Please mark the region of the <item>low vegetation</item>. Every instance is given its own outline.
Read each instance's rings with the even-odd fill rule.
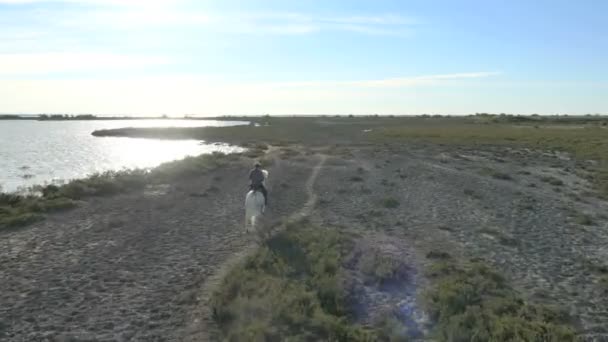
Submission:
[[[368,283],[373,283],[381,286],[383,283],[392,281],[400,278],[403,270],[403,261],[399,260],[392,256],[375,249],[371,249],[362,255],[359,264],[361,271],[365,278],[364,281]]]
[[[347,297],[341,273],[341,265],[354,244],[349,236],[337,230],[330,230],[314,227],[304,222],[288,224],[286,229],[267,240],[256,253],[228,274],[214,296],[212,302],[214,317],[226,339],[235,341],[256,340],[279,341],[288,339],[293,340],[372,341],[375,332],[352,323],[348,320],[349,315]]]
[[[288,224],[286,229],[265,241],[259,249],[227,275],[212,298],[214,317],[226,340],[277,340],[392,341],[396,331],[403,330],[403,324],[387,315],[387,319],[365,328],[351,321],[349,290],[344,275],[344,266],[355,243],[354,236],[337,229],[325,229],[302,222]],[[460,263],[445,252],[435,251],[426,256],[435,261],[426,274],[434,284],[423,294],[424,301],[433,323],[432,338],[441,341],[578,341],[569,316],[560,311],[525,302],[503,277],[481,262]],[[362,255],[358,263],[366,283],[380,285],[384,279],[396,279],[402,265],[393,258],[375,252]]]
[[[534,118],[535,125],[532,125],[530,120],[520,120],[510,121],[506,119],[499,119],[495,116],[478,116],[469,120],[459,119],[429,119],[425,122],[414,121],[406,125],[387,127],[375,130],[372,135],[376,142],[390,142],[408,140],[460,145],[467,146],[484,145],[526,147],[538,150],[553,151],[561,151],[571,153],[579,162],[579,166],[591,171],[586,177],[594,184],[599,196],[608,200],[608,155],[604,152],[608,150],[608,135],[606,129],[602,126],[592,117],[568,118]],[[589,159],[597,162],[589,165],[584,164]]]
[[[390,197],[383,199],[382,204],[385,208],[392,209],[398,208],[400,206],[400,202],[397,199]]]
[[[460,264],[450,259],[445,259],[434,264],[428,274],[435,284],[425,294],[428,308],[432,318],[436,323],[435,331],[436,339],[440,341],[578,341],[568,316],[560,312],[525,302],[507,283],[505,279],[485,264],[478,262]]]
[[[541,181],[549,184],[555,186],[560,186],[564,185],[563,181],[560,179],[553,176],[543,176],[539,178]]]
[[[483,175],[489,176],[496,179],[505,180],[513,180],[513,178],[507,173],[490,168],[482,168],[479,173]]]
[[[608,294],[608,275],[605,275],[601,276],[598,282],[598,285],[600,289],[604,295]]]
[[[467,188],[466,187],[463,191],[464,194],[470,197],[478,200],[482,198],[482,197],[479,193],[474,190]]]
[[[360,176],[352,176],[350,179],[351,182],[363,182],[364,180],[364,178]]]
[[[593,218],[589,215],[585,213],[577,213],[575,216],[575,222],[578,224],[582,225],[589,226],[594,224]]]
[[[22,196],[10,194],[0,194],[0,230],[5,229],[10,229],[24,226],[44,219],[44,214],[68,209],[72,208],[76,206],[76,202],[71,199],[63,197],[57,198],[48,198],[30,195],[28,196]]]

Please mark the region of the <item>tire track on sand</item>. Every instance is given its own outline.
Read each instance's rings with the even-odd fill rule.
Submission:
[[[258,243],[252,241],[242,250],[236,253],[220,266],[217,272],[210,276],[204,284],[199,297],[199,305],[193,312],[190,322],[184,333],[183,341],[195,342],[204,341],[216,341],[220,339],[220,334],[212,318],[211,299],[214,290],[218,288],[222,280],[232,268],[254,252],[259,247]],[[327,159],[327,155],[321,155],[318,163],[313,169],[306,183],[305,189],[308,199],[300,210],[290,215],[287,219],[288,222],[295,221],[309,216],[312,212],[317,202],[318,197],[314,192],[314,185],[323,166]]]

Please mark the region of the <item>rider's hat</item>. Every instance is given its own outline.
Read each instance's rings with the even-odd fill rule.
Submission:
[[[254,166],[257,167],[261,167],[261,163],[259,162],[255,162]]]

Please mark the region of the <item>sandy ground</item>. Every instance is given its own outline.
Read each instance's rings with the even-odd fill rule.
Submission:
[[[608,300],[597,283],[600,275],[591,265],[602,265],[608,256],[608,205],[585,195],[590,186],[574,173],[574,163],[565,156],[507,149],[482,150],[420,145],[353,148],[349,151],[336,149],[318,150],[315,154],[295,156],[285,160],[278,158],[270,170],[271,198],[266,224],[305,214],[318,224],[347,227],[365,236],[364,242],[392,251],[409,260],[413,268],[421,269],[430,262],[426,257],[429,251],[441,250],[457,256],[482,258],[501,270],[529,300],[563,305],[580,323],[580,329],[587,338],[608,339]],[[248,164],[225,167],[205,177],[127,195],[90,199],[76,210],[52,216],[46,221],[18,231],[0,234],[0,341],[184,341],[217,340],[206,301],[222,274],[254,246],[252,236],[243,233],[243,205]],[[368,316],[397,299],[408,300],[364,291]],[[551,175],[563,180],[564,186],[554,186],[539,180],[541,175]],[[584,212],[593,217],[593,224],[586,226],[577,223],[573,217]],[[425,288],[425,279],[416,276],[408,296]],[[487,167],[511,175],[511,180],[497,179],[488,174]],[[390,196],[401,203],[394,209],[385,208],[381,202]],[[329,156],[322,165],[321,153]]]
[[[251,237],[243,233],[244,216],[243,207],[249,164],[219,170],[209,176],[159,189],[108,198],[91,199],[78,209],[50,217],[47,221],[16,232],[0,234],[0,341],[183,341],[184,335],[192,333],[192,313],[197,307],[201,288],[234,254],[250,245]],[[315,165],[297,165],[281,160],[270,169],[270,189],[277,189],[271,198],[266,220],[281,219],[300,209],[308,199],[304,186]],[[196,330],[204,330],[209,321],[204,317]],[[282,184],[288,184],[289,191],[278,191]]]
[[[608,205],[596,199],[585,197],[591,186],[574,174],[574,162],[563,155],[538,153],[525,150],[496,149],[492,150],[461,149],[436,146],[386,146],[382,148],[364,149],[329,160],[316,185],[320,200],[317,212],[325,224],[348,227],[393,244],[398,243],[412,265],[424,265],[432,261],[424,257],[431,251],[447,252],[454,256],[482,259],[495,266],[531,301],[552,305],[558,304],[576,319],[584,336],[590,340],[608,340],[608,299],[598,281],[603,272],[597,272],[597,266],[604,265],[608,254]],[[591,225],[579,225],[573,217],[585,212],[594,219]],[[487,174],[486,167],[511,175],[511,180],[497,179]],[[540,177],[548,175],[561,179],[565,185],[554,186],[541,181]],[[383,208],[382,201],[388,197],[397,199],[401,204],[395,209]],[[424,279],[418,279],[414,285],[418,291],[425,286]]]

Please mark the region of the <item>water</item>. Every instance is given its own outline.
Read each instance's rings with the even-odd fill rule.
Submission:
[[[170,160],[180,159],[189,155],[196,155],[218,151],[226,153],[240,151],[238,147],[214,144],[206,144],[195,140],[173,141],[165,140],[101,137],[92,137],[93,130],[126,127],[178,127],[223,126],[246,124],[246,122],[239,122],[188,120],[140,120],[118,121],[58,121],[0,120],[0,191],[10,192],[23,190],[30,186],[61,182],[72,179],[85,177],[93,173],[126,168],[142,168],[153,167]]]

